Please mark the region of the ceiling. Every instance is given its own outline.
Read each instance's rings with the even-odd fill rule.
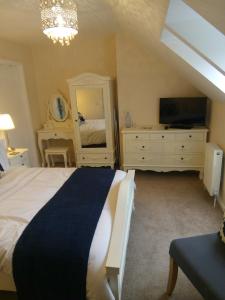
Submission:
[[[135,22],[139,22],[146,25],[151,34],[159,36],[167,8],[168,0],[141,0],[137,1],[131,0],[77,0],[79,25],[79,34],[95,34],[99,35],[117,32],[123,28],[127,30],[133,30],[136,26]],[[0,38],[25,44],[31,44],[43,42],[45,39],[41,31],[40,15],[39,8],[39,0],[0,0]]]
[[[169,0],[76,0],[78,8],[79,36],[90,35],[101,35],[124,32],[129,32],[150,54],[153,50],[156,55],[160,55],[165,62],[170,64],[172,63],[175,68],[180,69],[182,74],[186,74],[188,79],[196,86],[204,92],[209,86],[207,82],[198,74],[167,49],[160,41],[160,35],[163,28]],[[42,34],[41,29],[39,6],[39,0],[0,0],[0,38],[26,45],[34,46],[41,43],[48,43],[47,38]],[[183,0],[193,8],[212,24],[225,34],[225,20],[224,16],[225,8],[225,0]],[[212,90],[211,97],[216,96]],[[210,86],[209,95],[212,89]]]
[[[79,28],[79,34],[96,34],[98,35],[118,32],[122,30],[127,30],[140,37],[159,41],[161,31],[163,26],[168,4],[168,0],[82,0],[76,0],[78,8]],[[42,42],[46,39],[41,32],[41,28],[39,6],[39,0],[0,0],[0,38],[25,44],[34,44]],[[221,31],[225,33],[225,20],[224,16],[225,8],[225,0],[187,0],[185,1],[200,13],[213,24],[218,27]]]

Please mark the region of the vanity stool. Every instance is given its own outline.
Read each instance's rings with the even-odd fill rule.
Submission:
[[[64,160],[64,164],[66,168],[68,166],[67,162],[69,162],[69,166],[71,166],[71,164],[69,152],[69,147],[51,147],[46,149],[45,150],[45,157],[47,164],[48,167],[50,167],[50,161],[51,160],[52,165],[53,167],[55,166],[53,158],[54,155],[62,155]],[[49,161],[49,157],[50,159]]]

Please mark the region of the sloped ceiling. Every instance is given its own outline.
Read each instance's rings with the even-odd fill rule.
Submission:
[[[168,0],[153,0],[147,1],[141,0],[137,1],[129,0],[77,0],[79,24],[79,34],[106,34],[119,32],[121,28],[133,30],[143,24],[143,30],[148,32],[148,36],[155,36],[159,37],[167,8]],[[39,0],[0,0],[0,38],[6,39],[26,44],[30,44],[43,42],[46,38],[43,35],[41,31],[39,4]],[[135,24],[141,20],[141,24]]]
[[[153,51],[155,55],[159,55],[166,63],[170,64],[179,71],[200,90],[211,98],[225,100],[225,95],[221,93],[204,78],[164,46],[160,41],[160,35],[163,27],[169,0],[77,0],[79,23],[79,35],[89,35],[119,34],[124,31],[129,33],[135,39],[151,54]],[[32,45],[48,42],[41,31],[39,5],[39,0],[0,0],[0,38],[25,44]],[[186,0],[185,2],[193,8],[221,31],[225,32],[225,20],[224,16],[225,8],[225,0]]]

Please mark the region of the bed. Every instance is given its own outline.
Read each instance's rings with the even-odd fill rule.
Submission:
[[[88,266],[86,290],[86,296],[88,300],[117,300],[121,299],[121,292],[129,233],[130,223],[133,205],[134,191],[134,170],[127,173],[117,170],[99,220],[97,226],[91,246],[88,262]],[[0,290],[11,291],[16,291],[12,274],[12,256],[15,245],[21,234],[35,214],[41,209],[71,175],[75,170],[72,168],[65,169],[61,168],[28,168],[22,167],[8,170],[0,180],[0,243]],[[0,148],[0,159],[3,156]]]
[[[106,147],[106,138],[105,123],[105,119],[95,119],[89,120],[91,119],[86,119],[85,121],[80,123],[81,143],[83,148],[84,147],[93,147],[93,145],[96,147]]]

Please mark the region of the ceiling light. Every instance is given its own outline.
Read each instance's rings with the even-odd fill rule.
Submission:
[[[77,8],[76,3],[72,0],[40,0],[41,17],[43,33],[49,37],[54,43],[58,42],[62,45],[69,45],[71,40],[73,39],[78,32]]]

